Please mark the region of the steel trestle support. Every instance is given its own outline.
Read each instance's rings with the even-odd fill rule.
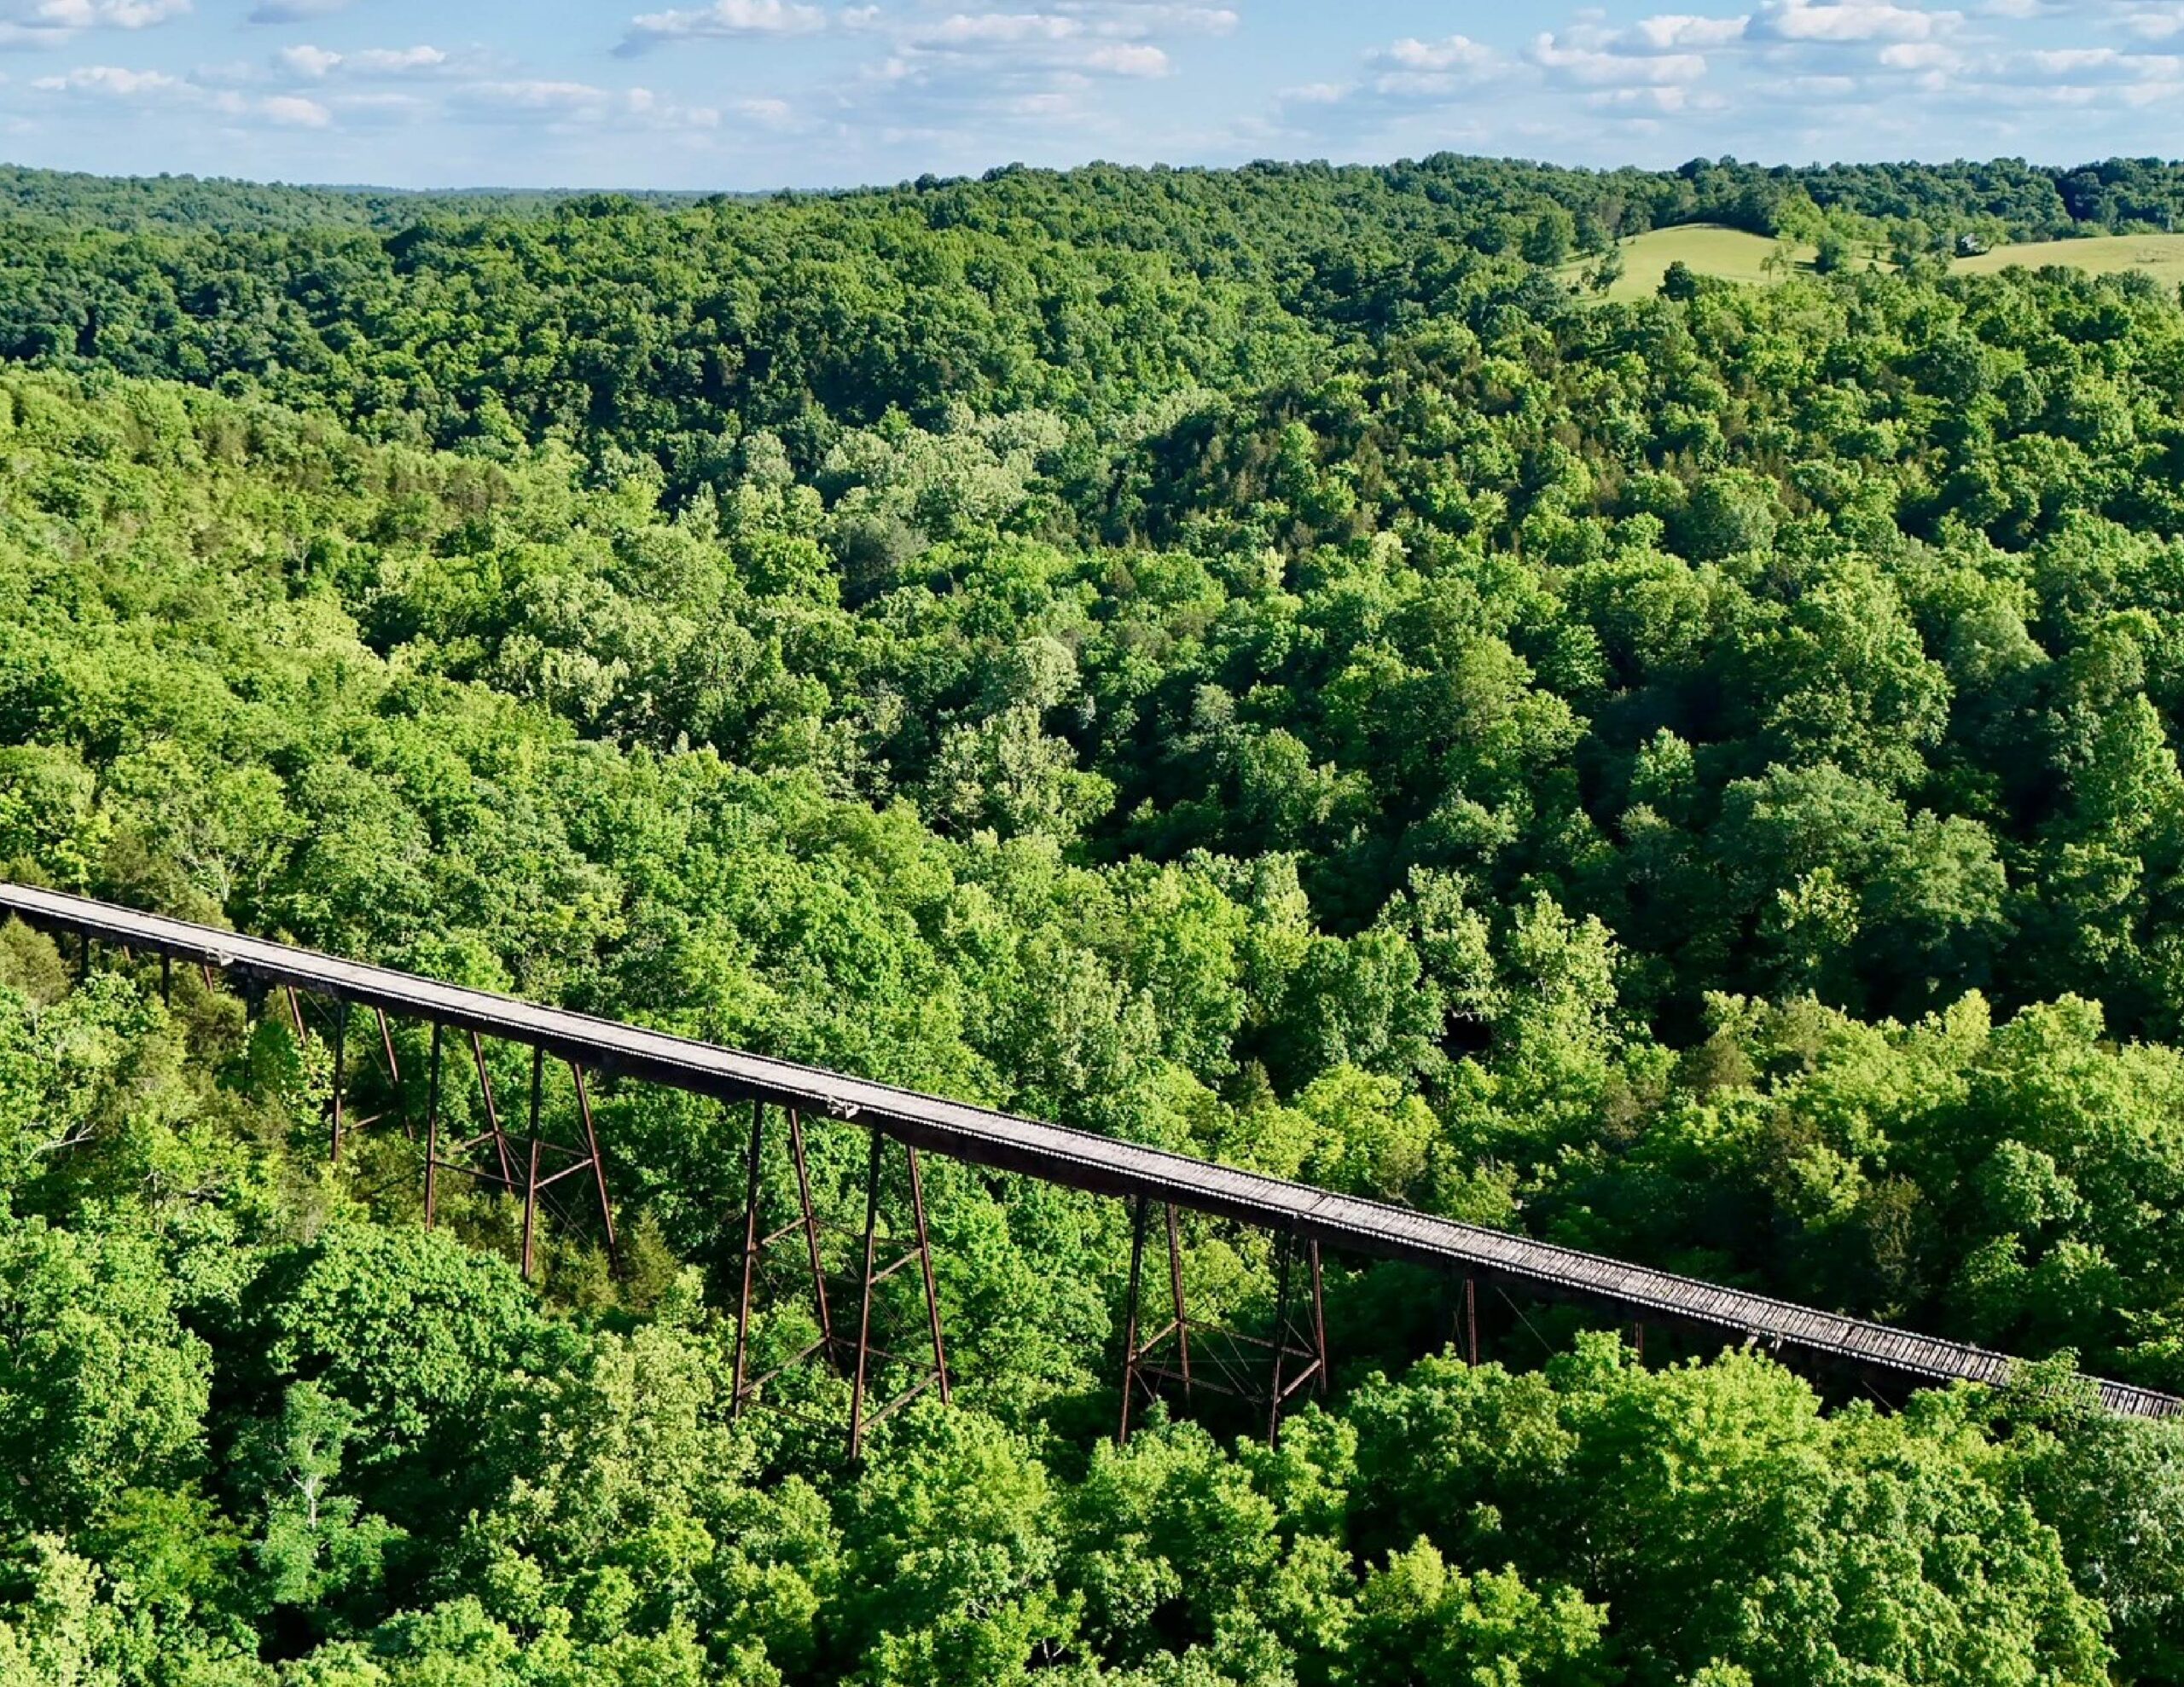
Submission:
[[[1287,1232],[1276,1232],[1276,1290],[1271,1335],[1258,1336],[1191,1318],[1185,1298],[1178,1213],[1174,1204],[1164,1203],[1170,1318],[1150,1334],[1141,1333],[1144,1256],[1151,1202],[1141,1195],[1132,1201],[1132,1244],[1127,1299],[1118,1440],[1126,1445],[1131,1433],[1133,1411],[1141,1392],[1148,1402],[1160,1395],[1163,1383],[1178,1386],[1187,1412],[1202,1390],[1265,1409],[1269,1444],[1279,1446],[1281,1421],[1291,1401],[1308,1388],[1324,1397],[1329,1384],[1321,1261],[1318,1241],[1307,1238],[1303,1246],[1309,1282],[1309,1300],[1299,1313],[1291,1305],[1292,1273],[1298,1239]]]
[[[860,1458],[865,1436],[874,1425],[931,1388],[945,1402],[951,1397],[919,1155],[914,1146],[903,1145],[912,1224],[910,1240],[883,1262],[880,1244],[881,1182],[888,1138],[873,1129],[867,1161],[863,1224],[856,1229],[826,1220],[815,1203],[802,1114],[783,1108],[797,1202],[797,1216],[770,1231],[764,1228],[764,1153],[766,1133],[766,1103],[753,1100],[746,1161],[746,1195],[734,1361],[733,1412],[739,1417],[746,1405],[763,1404],[764,1388],[787,1371],[816,1358],[851,1383],[846,1444],[851,1460]],[[800,1267],[808,1275],[818,1336],[758,1376],[751,1374],[752,1315],[761,1268],[769,1249],[795,1236],[802,1238]],[[915,1361],[874,1343],[874,1303],[880,1286],[915,1263],[919,1268],[931,1362]],[[855,1269],[845,1284],[856,1295],[856,1333],[849,1334],[836,1323],[822,1243],[828,1232],[855,1238]],[[882,1365],[912,1371],[910,1386],[888,1400],[874,1405],[869,1392]]]
[[[538,1211],[541,1195],[554,1185],[587,1174],[596,1204],[610,1269],[619,1274],[621,1261],[585,1070],[577,1061],[567,1060],[584,1139],[580,1145],[548,1140],[543,1133],[545,1050],[534,1044],[531,1053],[526,1149],[520,1159],[505,1127],[478,1033],[471,1032],[469,1041],[487,1126],[485,1130],[444,1150],[440,1132],[444,1029],[436,1020],[433,1027],[427,1084],[425,1224],[428,1230],[436,1225],[439,1172],[452,1172],[522,1197],[521,1271],[527,1281],[535,1272]],[[481,1168],[468,1157],[490,1143],[494,1152],[491,1162]],[[546,1156],[556,1157],[559,1163],[549,1165]]]
[[[444,1145],[439,1127],[444,1099],[444,1024],[432,1020],[427,1085],[424,1171],[424,1223],[428,1231],[437,1225],[440,1173],[453,1172],[523,1198],[520,1268],[526,1281],[536,1273],[539,1197],[555,1184],[588,1174],[611,1270],[620,1273],[619,1247],[585,1067],[567,1058],[583,1137],[580,1146],[549,1140],[543,1133],[544,1048],[532,1045],[527,1142],[520,1156],[505,1126],[478,1031],[468,1033],[487,1129],[453,1145]],[[328,1012],[334,1071],[328,1116],[329,1155],[337,1165],[348,1139],[376,1120],[351,1117],[346,1109],[349,1000],[337,994]],[[378,1039],[390,1081],[399,1086],[402,1074],[389,1017],[384,1008],[374,1006]],[[309,1036],[302,993],[291,984],[281,988],[288,1027],[300,1046]],[[246,976],[243,983],[247,1012],[256,1013],[266,993]],[[476,1166],[468,1157],[490,1143],[493,1151],[491,1166]],[[161,989],[171,990],[171,977],[162,955]],[[415,1141],[414,1124],[405,1116],[404,1133]],[[210,965],[203,968],[208,988],[214,986]]]

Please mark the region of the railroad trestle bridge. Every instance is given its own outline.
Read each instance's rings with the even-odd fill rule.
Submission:
[[[421,1019],[431,1027],[425,1145],[426,1221],[433,1223],[443,1173],[477,1177],[523,1202],[522,1269],[531,1273],[540,1199],[565,1180],[590,1192],[611,1259],[616,1248],[607,1162],[594,1124],[586,1072],[659,1084],[750,1109],[734,1400],[740,1410],[792,1364],[820,1359],[850,1382],[848,1449],[856,1457],[872,1423],[926,1391],[950,1396],[944,1318],[936,1287],[919,1157],[921,1151],[1128,1203],[1132,1215],[1119,1430],[1126,1438],[1136,1401],[1155,1392],[1231,1394],[1262,1411],[1274,1437],[1288,1404],[1329,1383],[1321,1251],[1421,1265],[1461,1284],[1466,1355],[1476,1360],[1478,1284],[1602,1308],[1641,1327],[1657,1321],[1919,1385],[2004,1383],[2015,1362],[2007,1355],[1146,1146],[562,1009],[557,1009],[47,890],[0,884],[0,913],[76,943],[86,972],[96,945],[158,959],[164,988],[177,961],[227,977],[260,1002],[278,992],[300,1035],[304,994],[331,1004],[335,1067],[328,1146],[337,1161],[356,1122],[344,1112],[347,1015],[358,1006],[374,1012],[391,1073],[397,1059],[387,1016]],[[1275,1240],[1275,1297],[1271,1330],[1252,1336],[1197,1322],[1185,1300],[1177,1215],[1188,1211],[1269,1232]],[[764,1373],[752,1371],[752,1310],[762,1261],[781,1249],[802,1256],[817,1337]],[[811,1120],[834,1120],[869,1132],[862,1226],[823,1218],[811,1192],[804,1128]],[[876,1342],[872,1309],[881,1284],[915,1267],[928,1352],[888,1351]],[[441,1140],[448,1032],[461,1034],[480,1087],[485,1130],[456,1143]],[[527,1133],[512,1132],[483,1056],[485,1038],[531,1049]],[[567,1064],[582,1140],[563,1145],[541,1139],[542,1091],[549,1058]],[[796,1209],[769,1226],[759,1174],[770,1128],[784,1137],[795,1174]],[[2098,1381],[2100,1400],[2113,1412],[2155,1418],[2184,1412],[2184,1400],[2128,1383]],[[891,1146],[902,1150],[909,1209],[907,1227],[881,1226],[884,1166]],[[848,1232],[850,1299],[822,1258],[822,1237]],[[873,1388],[881,1367],[915,1373],[909,1388],[882,1401]],[[1165,1307],[1147,1313],[1147,1278],[1165,1276]],[[1157,1234],[1165,1261],[1147,1255]]]

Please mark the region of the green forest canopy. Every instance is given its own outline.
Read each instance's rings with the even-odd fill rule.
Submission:
[[[738,1251],[739,1122],[676,1095],[614,1090],[601,1111],[632,1264],[617,1281],[581,1224],[554,1229],[537,1290],[516,1278],[506,1203],[444,1191],[450,1226],[423,1233],[411,1150],[390,1129],[326,1166],[327,1049],[181,977],[171,1008],[124,968],[78,986],[44,939],[0,933],[1,1679],[59,1683],[820,1682],[1797,1684],[2168,1681],[2184,1671],[2184,1452],[2176,1429],[2092,1413],[2069,1365],[2184,1389],[2184,308],[2141,275],[1949,275],[1922,258],[1981,228],[2019,239],[2160,224],[2183,177],[2159,165],[1582,172],[1443,157],[1380,170],[1030,172],[777,201],[362,204],[333,193],[13,176],[0,291],[0,866],[6,872],[989,1103],[2057,1360],[2000,1394],[1930,1394],[1896,1414],[1828,1396],[1757,1355],[1629,1350],[1536,1308],[1489,1318],[1495,1364],[1417,1358],[1447,1337],[1443,1291],[1389,1267],[1330,1280],[1342,1388],[1267,1452],[1213,1418],[1109,1446],[1126,1233],[1112,1204],[929,1169],[959,1400],[892,1420],[861,1472],[787,1416],[732,1416],[720,1294]],[[1557,266],[1638,226],[1702,218],[1765,228],[1806,205],[1901,242],[1903,263],[1582,306]],[[1193,1302],[1249,1325],[1269,1296],[1263,1238],[1192,1232]],[[415,1107],[421,1051],[404,1029],[402,1093],[354,1047],[364,1114]],[[820,1138],[821,1189],[846,1202],[857,1145]]]

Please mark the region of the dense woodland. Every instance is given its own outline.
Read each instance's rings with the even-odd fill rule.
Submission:
[[[353,1028],[357,1151],[327,1164],[328,1032],[128,964],[78,975],[46,938],[0,930],[0,1679],[73,1687],[456,1687],[610,1682],[1787,1687],[2184,1680],[2184,1434],[2099,1413],[2072,1367],[2184,1391],[2184,308],[2140,277],[1943,273],[1951,241],[2167,226],[2184,171],[2155,163],[1589,173],[1445,157],[1385,169],[1036,172],[767,201],[453,200],[10,174],[0,274],[0,872],[968,1099],[2002,1348],[2036,1361],[2011,1388],[1877,1402],[1755,1354],[1624,1340],[1546,1307],[1493,1304],[1481,1367],[1449,1353],[1449,1287],[1390,1267],[1330,1274],[1339,1387],[1268,1448],[1217,1412],[1112,1443],[1128,1231],[1117,1206],[929,1162],[926,1179],[958,1395],[890,1418],[857,1469],[795,1416],[729,1412],[744,1121],[683,1096],[608,1084],[599,1108],[627,1257],[618,1278],[581,1211],[549,1228],[538,1283],[520,1279],[511,1204],[456,1186],[421,1226],[421,1035],[398,1026],[399,1081]],[[1747,290],[1678,274],[1654,300],[1597,303],[1566,265],[1637,228],[1704,217],[1770,231],[1815,217],[1885,240],[1896,258]],[[1193,1302],[1250,1329],[1272,1295],[1266,1240],[1206,1225],[1186,1232]],[[815,1135],[822,1198],[855,1199],[861,1141]],[[810,1320],[791,1293],[768,1299],[761,1347],[793,1348]],[[814,1371],[787,1385],[815,1420],[839,1415],[839,1385]]]

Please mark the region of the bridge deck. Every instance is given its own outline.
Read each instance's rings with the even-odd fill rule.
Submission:
[[[731,1100],[757,1099],[874,1128],[899,1140],[955,1158],[1107,1196],[1147,1197],[1302,1237],[1354,1254],[1398,1259],[1517,1284],[1535,1294],[1605,1306],[1628,1318],[1676,1322],[1930,1383],[2003,1381],[2013,1362],[2008,1356],[1307,1186],[625,1023],[552,1008],[51,891],[0,884],[0,913],[97,940],[537,1046],[596,1070]],[[2099,1383],[2106,1406],[2127,1416],[2169,1417],[2184,1410],[2184,1400],[2131,1384]]]

